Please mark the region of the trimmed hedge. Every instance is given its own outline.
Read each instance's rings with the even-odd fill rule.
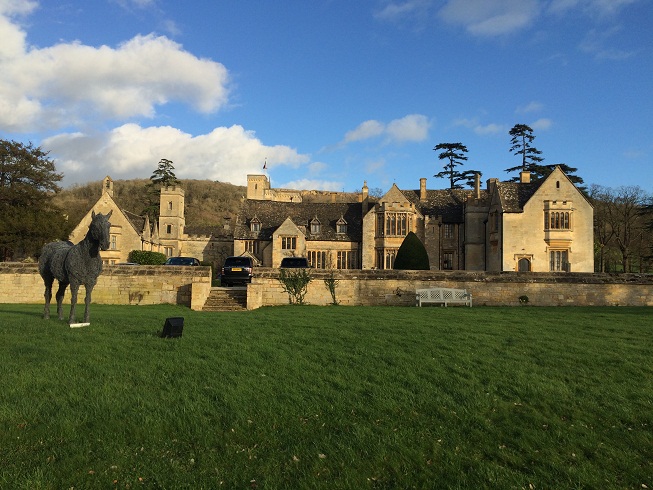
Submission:
[[[414,232],[409,232],[402,243],[397,253],[394,263],[394,269],[403,270],[429,270],[430,268],[429,260],[427,252],[423,244]]]
[[[161,265],[165,264],[166,258],[165,254],[159,252],[145,251],[133,250],[129,253],[128,260],[130,262],[137,263],[141,265]]]

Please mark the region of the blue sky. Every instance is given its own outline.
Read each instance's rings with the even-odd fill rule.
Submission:
[[[418,189],[420,177],[428,178],[428,188],[446,188],[448,181],[432,177],[443,168],[432,147],[442,142],[462,142],[469,150],[465,169],[481,170],[484,178],[511,178],[504,170],[520,163],[510,152],[509,128],[518,123],[533,127],[536,145],[548,164],[565,163],[576,168],[587,184],[610,186],[636,185],[653,192],[653,3],[649,0],[293,0],[280,1],[72,0],[51,1],[0,0],[0,138],[33,142],[50,151],[65,186],[104,178],[149,178],[161,157],[173,160],[177,178],[210,179],[244,185],[247,173],[262,173],[264,161],[274,187],[355,191],[367,181],[369,188],[386,190],[394,183],[404,189]]]

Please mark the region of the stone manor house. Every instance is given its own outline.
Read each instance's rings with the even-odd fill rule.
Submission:
[[[522,172],[518,182],[501,182],[495,178],[488,179],[483,189],[478,175],[473,189],[428,190],[426,178],[419,179],[419,189],[401,190],[394,184],[380,199],[369,196],[366,182],[355,199],[344,193],[274,189],[266,175],[247,175],[247,192],[235,223],[201,230],[186,225],[184,217],[184,190],[180,185],[161,188],[159,222],[154,223],[119,208],[113,199],[113,182],[109,176],[103,180],[103,194],[91,210],[104,213],[112,210],[111,249],[101,254],[106,263],[126,262],[130,250],[149,250],[162,252],[169,256],[194,256],[218,269],[228,255],[249,255],[262,267],[277,267],[284,256],[305,256],[314,268],[363,269],[391,269],[397,252],[405,236],[412,230],[420,238],[428,253],[432,270],[567,272],[594,272],[593,235],[593,209],[590,203],[557,166],[545,180],[531,183],[529,172]],[[71,241],[77,242],[83,238],[90,222],[91,209],[70,236]]]

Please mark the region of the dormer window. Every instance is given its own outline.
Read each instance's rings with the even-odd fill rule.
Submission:
[[[310,226],[311,234],[319,234],[321,231],[321,224],[317,217],[315,217],[312,221],[311,219]]]
[[[253,232],[260,232],[261,228],[261,221],[256,217],[254,217],[250,222],[250,230]]]
[[[337,234],[346,234],[347,232],[347,223],[342,216],[341,216],[339,220],[336,223],[336,230]]]

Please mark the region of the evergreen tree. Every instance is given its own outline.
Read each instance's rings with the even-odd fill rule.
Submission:
[[[179,184],[181,182],[175,177],[173,162],[164,158],[159,161],[157,169],[153,173],[147,186],[147,203],[142,213],[147,215],[152,223],[157,222],[159,217],[160,195],[160,191],[162,187]]]
[[[156,170],[155,170],[150,178],[151,184],[149,185],[157,186],[159,189],[164,186],[174,185],[179,183],[179,181],[176,177],[174,173],[174,169],[173,162],[167,159],[161,159]]]
[[[52,196],[61,190],[58,184],[64,176],[56,171],[54,161],[48,158],[48,153],[39,147],[34,147],[32,143],[25,144],[14,141],[0,140],[0,260],[9,260],[36,255],[44,244],[55,239],[66,239],[69,229],[65,222],[63,212],[51,203]]]
[[[440,143],[434,147],[434,151],[444,150],[437,155],[440,160],[447,160],[444,166],[444,170],[434,175],[437,178],[448,178],[450,182],[450,189],[459,189],[463,187],[459,182],[464,182],[467,186],[472,187],[477,173],[481,176],[481,172],[474,170],[469,170],[462,172],[456,169],[458,166],[462,166],[468,158],[465,154],[468,150],[466,146],[461,143]]]
[[[423,244],[417,235],[412,231],[407,234],[398,251],[394,263],[394,269],[401,270],[429,270],[430,267],[428,254]]]
[[[535,138],[532,128],[524,124],[516,124],[509,132],[511,139],[511,145],[510,150],[513,154],[521,156],[521,165],[516,166],[506,169],[505,172],[525,171],[529,171],[531,175],[531,182],[538,182],[545,179],[558,165],[574,184],[578,186],[584,182],[582,178],[576,175],[577,168],[571,167],[564,163],[546,165],[542,164],[544,158],[540,156],[542,152],[538,150],[532,145]],[[512,177],[511,182],[519,181],[519,177]],[[587,189],[584,187],[579,187],[580,191],[586,193]]]
[[[533,180],[537,180],[548,173],[545,166],[539,164],[545,159],[539,156],[543,153],[533,146],[534,137],[532,128],[524,124],[516,124],[510,129],[511,143],[510,152],[516,155],[521,155],[522,161],[520,165],[509,168],[504,171],[511,173],[517,171],[530,171]],[[517,177],[510,180],[518,181]]]

